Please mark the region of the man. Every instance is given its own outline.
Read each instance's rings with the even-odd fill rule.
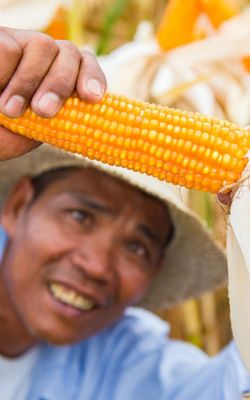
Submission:
[[[168,326],[152,314],[131,306],[141,303],[151,309],[168,306],[223,282],[225,277],[225,258],[222,252],[213,242],[198,220],[178,200],[169,186],[154,179],[119,168],[112,168],[42,146],[27,155],[0,163],[1,228],[0,321],[0,377],[1,399],[54,400],[84,399],[91,400],[131,400],[239,399],[250,387],[250,380],[233,343],[212,361],[194,346],[167,339]],[[46,59],[48,38],[29,32],[7,30],[3,34],[1,44],[9,55],[11,39],[18,44],[20,52],[8,70],[9,57],[3,63],[7,78],[2,73],[2,94],[0,100],[1,111],[13,117],[20,114],[31,99],[32,108],[38,113],[49,116],[58,110],[62,101],[76,88],[81,96],[90,101],[98,101],[105,90],[105,80],[92,56],[79,54],[71,60],[68,53],[72,46],[67,42],[62,50],[56,42],[52,42],[51,47],[58,46],[53,58]],[[34,142],[20,140],[2,128],[2,159],[11,158],[38,145]],[[101,89],[94,96],[88,93],[86,82],[89,78],[94,93],[99,81]],[[46,69],[34,62],[38,53],[40,58],[47,60]],[[47,100],[38,105],[43,93],[49,93]],[[68,72],[69,65],[74,74],[72,78]],[[55,92],[59,103],[55,106]]]

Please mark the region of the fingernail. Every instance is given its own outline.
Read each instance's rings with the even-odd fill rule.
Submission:
[[[44,94],[39,100],[37,104],[39,109],[41,113],[47,115],[47,116],[51,116],[55,114],[59,108],[60,104],[60,99],[58,95],[52,92],[47,92],[49,93]]]
[[[90,92],[94,95],[100,97],[103,93],[103,89],[100,83],[100,82],[95,79],[91,79],[87,81],[86,86],[89,91]]]
[[[8,115],[10,117],[14,118],[19,116],[22,112],[24,108],[25,102],[25,98],[19,95],[13,95],[7,102],[5,105],[4,109]]]

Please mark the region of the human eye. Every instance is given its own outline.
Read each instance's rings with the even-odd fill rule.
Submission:
[[[148,258],[149,256],[149,252],[147,246],[143,243],[139,241],[135,240],[133,241],[129,241],[127,244],[127,250],[131,253],[139,257],[144,258]]]
[[[71,209],[73,210],[69,210],[70,215],[73,220],[80,223],[84,223],[91,222],[93,218],[93,217],[90,213],[85,210],[81,209]]]

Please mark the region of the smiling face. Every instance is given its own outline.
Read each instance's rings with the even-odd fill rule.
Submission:
[[[126,307],[137,302],[143,297],[160,267],[164,247],[171,229],[170,219],[164,205],[141,191],[112,177],[92,169],[77,169],[69,170],[49,185],[34,199],[34,189],[30,180],[26,177],[17,185],[7,201],[2,216],[2,223],[8,234],[9,240],[2,263],[1,278],[12,312],[15,316],[17,324],[23,324],[28,335],[53,343],[62,344],[71,343],[86,338],[111,324],[120,317]]]

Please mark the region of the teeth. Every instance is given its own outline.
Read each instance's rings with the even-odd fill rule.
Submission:
[[[88,311],[94,308],[95,304],[91,301],[85,297],[73,290],[65,288],[64,286],[57,283],[54,283],[50,284],[50,289],[54,297],[59,300],[69,305],[81,310]]]

